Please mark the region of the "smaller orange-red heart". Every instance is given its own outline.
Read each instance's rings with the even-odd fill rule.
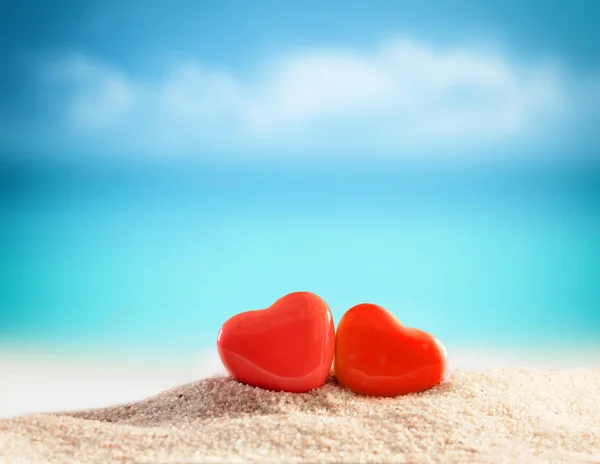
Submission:
[[[217,342],[218,353],[226,369],[234,379],[246,384],[270,390],[300,393],[320,387],[324,384],[330,372],[333,360],[335,347],[335,332],[332,315],[326,302],[311,292],[295,292],[281,298],[267,309],[248,311],[235,315],[224,323],[218,335]]]
[[[437,338],[423,331],[402,325],[396,317],[380,306],[365,303],[353,307],[346,312],[340,321],[337,329],[334,368],[338,382],[356,393],[374,396],[394,396],[427,390],[443,380],[447,365],[447,353],[445,348]]]

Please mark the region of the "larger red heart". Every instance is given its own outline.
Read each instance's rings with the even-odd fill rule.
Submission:
[[[270,390],[300,393],[309,391],[323,385],[329,375],[333,361],[335,346],[335,332],[332,315],[328,306],[323,299],[310,292],[295,292],[281,298],[267,309],[248,311],[235,315],[224,323],[218,335],[217,346],[220,357],[225,367],[232,377],[243,383]]]
[[[443,380],[447,364],[447,352],[441,342],[433,336],[423,331],[402,325],[398,319],[383,308],[373,304],[360,304],[349,309],[341,319],[337,329],[334,370],[339,383],[357,393],[375,396],[394,396],[427,390]]]

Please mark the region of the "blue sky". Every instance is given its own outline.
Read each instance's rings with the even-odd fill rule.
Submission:
[[[280,159],[433,159],[463,157],[557,157],[597,156],[598,138],[593,129],[600,119],[600,48],[593,28],[600,22],[600,4],[594,1],[438,1],[319,2],[233,1],[210,2],[26,1],[5,1],[0,4],[0,51],[5,58],[0,66],[0,145],[2,152],[62,155],[69,153],[115,156],[211,158],[230,157]]]

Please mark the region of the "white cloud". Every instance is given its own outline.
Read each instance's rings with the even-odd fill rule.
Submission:
[[[371,54],[342,50],[313,50],[292,54],[266,64],[248,75],[238,75],[208,68],[193,60],[177,64],[162,78],[146,80],[82,56],[72,57],[60,66],[60,76],[69,90],[67,105],[68,127],[80,137],[102,137],[124,147],[169,152],[192,152],[198,149],[273,152],[364,149],[390,151],[435,151],[441,147],[469,148],[530,138],[564,117],[568,99],[559,67],[545,63],[514,64],[500,54],[459,48],[436,49],[422,42],[395,38],[382,44]]]
[[[385,70],[373,63],[356,56],[333,53],[312,53],[291,58],[275,65],[271,71],[264,88],[256,95],[249,95],[246,117],[246,121],[252,127],[259,129],[270,128],[275,131],[278,126],[303,123],[309,123],[313,120],[324,117],[337,117],[342,114],[359,113],[385,105],[385,99],[395,87]]]
[[[158,89],[159,106],[175,117],[180,122],[193,121],[206,119],[217,118],[234,114],[238,111],[241,103],[238,84],[233,78],[225,74],[211,73],[204,70],[197,63],[185,63],[178,68]]]
[[[53,78],[70,84],[69,115],[76,124],[90,129],[110,127],[123,123],[135,106],[135,98],[138,91],[136,84],[121,73],[100,64],[84,56],[75,56],[60,63],[60,67],[53,67]]]

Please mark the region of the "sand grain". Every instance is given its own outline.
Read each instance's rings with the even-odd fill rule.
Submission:
[[[447,463],[470,462],[485,463],[600,462],[600,369],[566,370],[498,369],[487,371],[457,371],[448,381],[425,393],[389,399],[359,397],[339,387],[332,377],[322,389],[302,395],[270,392],[246,386],[225,378],[208,379],[176,388],[139,402],[110,408],[71,413],[30,415],[0,421],[0,463],[94,463],[117,462],[142,463],[243,462],[374,462]]]

